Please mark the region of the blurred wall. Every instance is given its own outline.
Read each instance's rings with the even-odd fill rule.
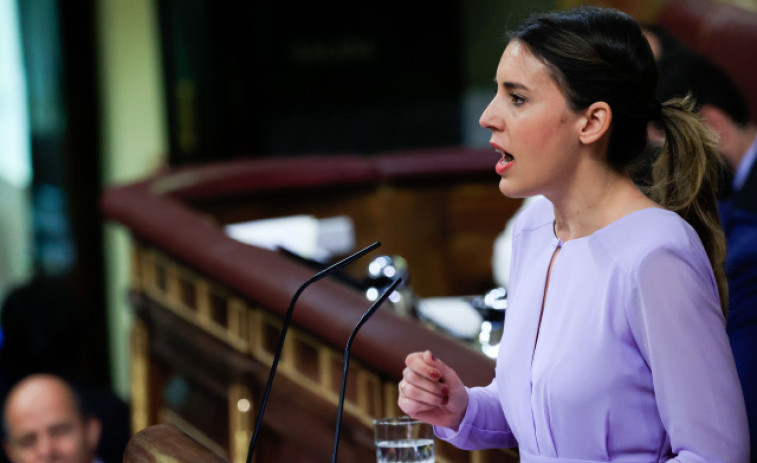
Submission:
[[[97,13],[102,109],[103,170],[102,174],[104,186],[137,180],[150,174],[167,163],[168,133],[157,12],[157,0],[99,0]],[[478,119],[496,90],[493,80],[497,64],[505,45],[505,30],[515,26],[528,13],[554,8],[554,0],[481,0],[473,2],[461,1],[462,15],[460,23],[464,51],[463,70],[465,89],[462,98],[463,143],[468,146],[488,146],[488,132],[478,126]],[[126,398],[129,392],[129,334],[132,318],[127,299],[129,280],[129,236],[123,228],[114,224],[105,224],[105,246],[107,273],[107,293],[113,384],[118,394]]]
[[[528,14],[539,11],[547,11],[555,7],[554,0],[479,0],[464,3],[463,36],[465,53],[464,70],[466,81],[462,107],[463,141],[466,146],[489,146],[489,133],[478,125],[479,117],[493,96],[496,89],[494,78],[499,59],[506,45],[506,31],[517,26]]]
[[[13,287],[31,276],[31,264],[32,244],[29,211],[29,185],[31,180],[28,112],[26,102],[27,95],[24,75],[17,5],[15,0],[0,0],[0,70],[0,121],[0,139],[3,145],[0,161],[0,301],[4,300],[6,293]]]
[[[558,8],[565,9],[574,7],[585,4],[616,8],[629,14],[638,20],[651,22],[654,19],[666,0],[647,0],[643,1],[633,0],[557,0],[556,5]],[[757,0],[711,0],[716,3],[720,3],[729,4],[753,10],[757,10]]]
[[[163,165],[167,146],[162,88],[162,77],[159,62],[159,45],[154,0],[100,0],[97,7],[98,47],[100,69],[102,112],[102,124],[103,182],[105,186],[132,181],[145,177]],[[112,224],[105,224],[106,293],[114,391],[125,399],[129,392],[129,331],[132,317],[127,298],[129,278],[129,236],[123,228]]]

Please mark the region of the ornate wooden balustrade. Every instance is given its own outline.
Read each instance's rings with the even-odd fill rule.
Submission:
[[[356,240],[359,248],[379,239],[384,244],[377,252],[404,256],[410,265],[412,287],[420,297],[478,294],[491,287],[491,243],[520,203],[500,196],[493,167],[498,157],[489,150],[445,149],[383,154],[369,157],[345,156],[245,160],[168,171],[141,182],[108,189],[101,202],[108,218],[126,226],[133,236],[131,297],[136,315],[132,336],[132,420],[135,433],[157,423],[171,424],[223,460],[243,462],[279,333],[281,320],[296,289],[314,273],[313,269],[285,254],[237,242],[223,234],[224,223],[297,214],[320,216],[349,215],[355,223]],[[370,304],[356,288],[335,279],[325,279],[308,288],[299,299],[267,410],[256,456],[258,462],[322,462],[330,459],[342,365],[342,353],[348,334]],[[468,385],[486,385],[493,375],[493,362],[472,348],[413,319],[382,309],[363,328],[353,344],[339,461],[373,461],[372,418],[398,414],[396,385],[408,353],[428,348],[455,368]],[[517,461],[517,453],[507,450],[468,452],[437,442],[437,462]]]

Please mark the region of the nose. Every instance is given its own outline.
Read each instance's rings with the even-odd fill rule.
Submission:
[[[493,108],[494,100],[492,100],[487,106],[482,113],[479,119],[479,125],[483,128],[491,130],[497,130],[499,124],[496,123],[496,119],[493,115]]]
[[[54,452],[54,443],[52,438],[48,435],[43,435],[39,437],[36,448],[39,459],[39,461],[45,462],[52,461],[52,456]]]

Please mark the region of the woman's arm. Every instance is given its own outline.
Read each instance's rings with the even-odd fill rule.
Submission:
[[[749,441],[744,402],[726,332],[717,290],[707,259],[697,254],[691,255],[678,249],[668,249],[645,256],[630,277],[628,318],[636,342],[651,371],[657,405],[675,456],[671,461],[713,463],[718,462],[743,463],[748,461]]]

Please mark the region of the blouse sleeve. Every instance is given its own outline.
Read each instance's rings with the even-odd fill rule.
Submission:
[[[675,457],[669,461],[713,463],[717,462],[740,463],[747,462],[749,453],[747,421],[744,402],[726,332],[717,289],[706,257],[696,253],[692,256],[678,249],[667,249],[652,253],[642,258],[632,275],[628,286],[630,305],[627,310],[630,327],[639,349],[651,371],[657,405]]]
[[[496,448],[509,448],[516,447],[517,443],[508,425],[497,396],[496,377],[492,383],[485,387],[468,388],[469,401],[466,413],[459,427],[457,432],[449,428],[438,427],[434,428],[435,433],[439,438],[449,442],[456,447],[466,450],[474,450]]]

